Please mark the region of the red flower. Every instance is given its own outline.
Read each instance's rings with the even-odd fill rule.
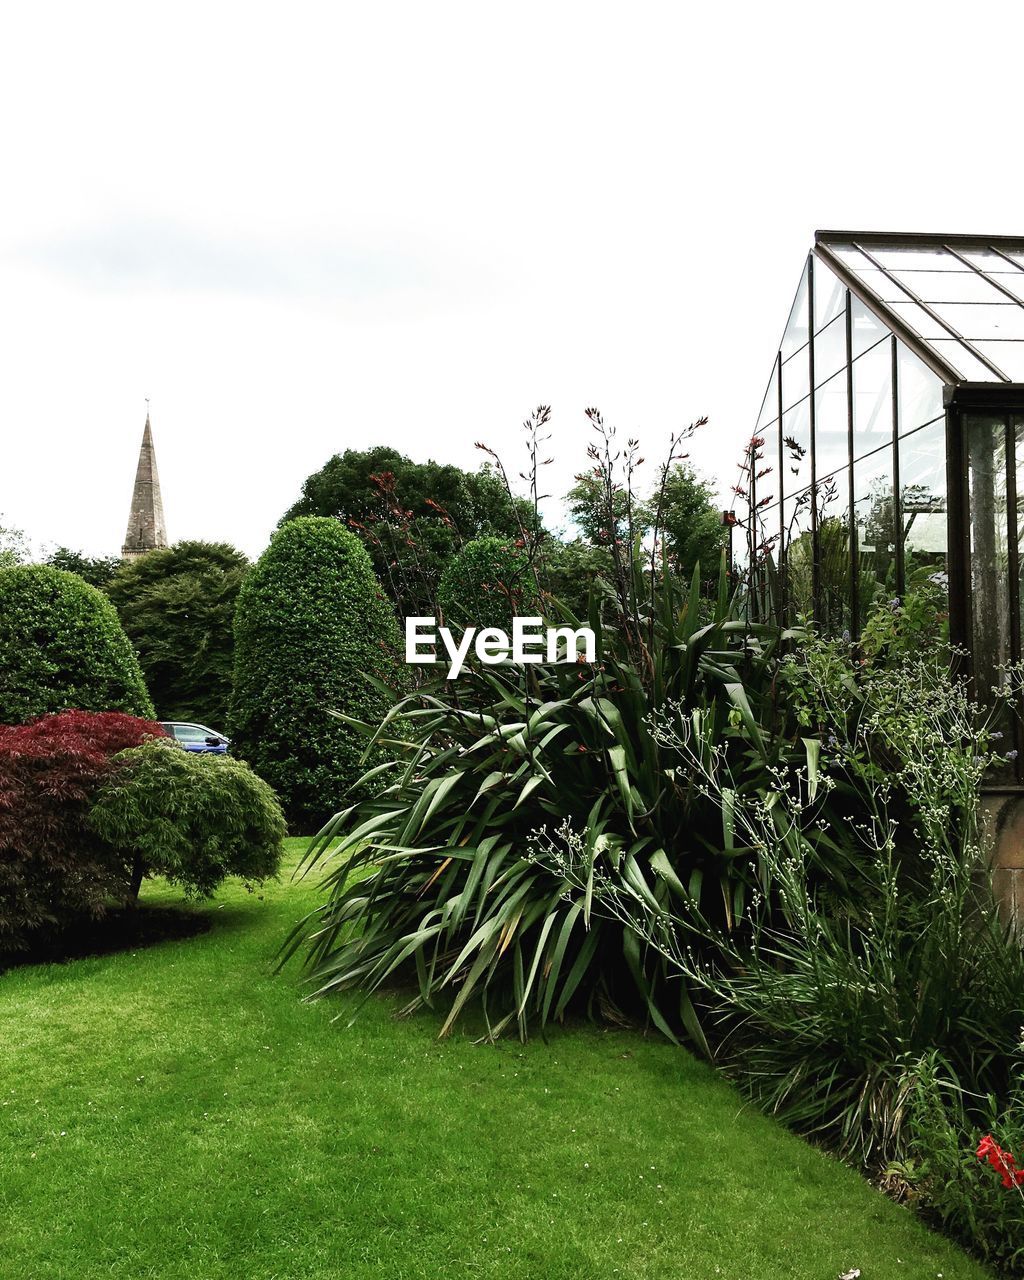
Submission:
[[[1007,1189],[1024,1184],[1024,1169],[1018,1169],[1013,1154],[1002,1149],[991,1135],[987,1135],[982,1138],[975,1154],[979,1160],[986,1161],[1001,1178],[1003,1187]]]

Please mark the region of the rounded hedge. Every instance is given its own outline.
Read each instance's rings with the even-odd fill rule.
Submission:
[[[316,830],[345,803],[346,793],[366,767],[360,762],[366,739],[329,713],[336,710],[360,720],[378,723],[393,701],[367,678],[372,676],[392,687],[399,680],[399,631],[393,611],[374,574],[368,554],[359,539],[335,520],[325,517],[301,517],[283,524],[241,586],[235,618],[234,691],[231,720],[232,748],[276,790],[293,830]]]
[[[537,584],[528,556],[510,540],[493,537],[485,537],[468,541],[444,569],[438,589],[438,605],[449,627],[496,627],[511,633],[512,617],[535,614],[539,609]]]
[[[17,724],[69,708],[96,711],[116,710],[152,719],[154,711],[135,652],[122,628],[114,608],[104,595],[77,575],[45,565],[21,565],[0,570],[0,723]]]
[[[257,883],[277,874],[286,827],[281,809],[272,789],[241,761],[227,756],[189,753],[165,738],[155,739],[122,751],[112,760],[112,768],[96,796],[89,815],[90,830],[131,865],[131,890],[136,893],[143,877],[159,873],[194,896],[209,896],[229,874]]]

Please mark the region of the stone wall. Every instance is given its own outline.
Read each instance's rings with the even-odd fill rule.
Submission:
[[[1024,935],[1024,795],[1009,795],[989,794],[982,797],[982,815],[985,829],[991,843],[991,863],[993,871],[993,887],[1005,917],[1019,934]]]

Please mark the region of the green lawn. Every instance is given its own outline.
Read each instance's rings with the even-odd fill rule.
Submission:
[[[305,1005],[297,997],[295,973],[274,976],[268,964],[288,925],[316,899],[312,886],[284,881],[258,898],[233,885],[200,909],[213,915],[213,931],[189,940],[64,965],[14,969],[0,980],[0,1269],[3,1280],[87,1280],[92,1277],[266,1280],[457,1277],[679,1277],[688,1280],[833,1280],[842,1269],[859,1266],[865,1280],[979,1280],[987,1273],[850,1172],[751,1111],[710,1069],[659,1039],[583,1026],[528,1045],[475,1046],[466,1032],[439,1043],[435,1016],[395,1021],[396,999],[372,1000],[353,1028],[329,1020],[349,1003]],[[174,902],[170,889],[148,886],[147,900]]]

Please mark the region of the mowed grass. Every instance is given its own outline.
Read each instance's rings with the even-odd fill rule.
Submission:
[[[255,897],[233,884],[200,909],[214,917],[210,933],[137,951],[7,972],[0,980],[0,1269],[3,1280],[85,1280],[95,1277],[267,1280],[462,1277],[679,1277],[688,1280],[833,1280],[843,1270],[860,1266],[864,1280],[972,1280],[988,1273],[848,1170],[753,1112],[708,1067],[658,1038],[579,1025],[529,1044],[474,1045],[467,1030],[439,1043],[432,1014],[397,1021],[398,996],[371,1000],[352,1028],[330,1018],[354,1007],[354,1000],[307,1004],[298,1000],[297,972],[274,975],[271,958],[291,923],[317,900],[314,884],[285,879]],[[172,890],[149,886],[144,898],[171,904]],[[290,842],[293,862],[304,842]]]

